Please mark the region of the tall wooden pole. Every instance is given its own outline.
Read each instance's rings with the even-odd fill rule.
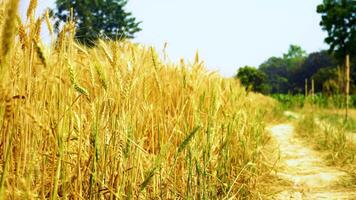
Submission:
[[[308,95],[308,79],[305,79],[305,97],[309,96]]]
[[[350,61],[349,54],[346,55],[345,66],[345,79],[346,83],[345,88],[345,107],[346,105],[345,114],[345,121],[349,120],[348,119],[349,102],[349,98],[350,82]]]
[[[314,79],[312,79],[312,87],[311,85],[312,89],[311,87],[312,97],[314,101],[314,92],[315,94],[314,85]]]
[[[312,111],[314,114],[315,106],[315,96],[314,83],[314,79],[312,79],[311,82],[311,88],[312,102]]]

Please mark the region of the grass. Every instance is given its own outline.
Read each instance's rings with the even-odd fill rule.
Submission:
[[[332,165],[335,165],[343,168],[347,171],[354,177],[356,177],[356,154],[355,127],[355,122],[354,118],[350,118],[348,122],[345,123],[343,115],[331,114],[330,111],[323,109],[315,109],[311,112],[311,108],[305,107],[302,113],[303,117],[297,123],[297,132],[299,136],[305,139],[317,149],[326,153],[325,159]]]
[[[334,125],[332,126],[340,127],[346,131],[351,132],[356,132],[356,117],[350,116],[346,122],[345,121],[345,117],[344,110],[342,110],[337,113],[331,113],[327,111],[321,111],[319,115],[320,120],[325,121],[325,122]]]
[[[263,196],[262,180],[269,174],[272,167],[264,154],[270,138],[265,132],[264,118],[269,109],[273,107],[273,101],[266,97],[246,92],[235,79],[224,79],[217,74],[206,71],[203,63],[198,57],[191,63],[182,60],[180,64],[162,62],[154,49],[126,41],[100,41],[95,48],[89,49],[74,42],[73,38],[75,27],[73,22],[68,22],[60,32],[58,38],[53,38],[50,46],[43,45],[38,35],[40,25],[33,15],[34,8],[30,8],[27,23],[23,24],[12,12],[10,17],[5,8],[16,1],[0,2],[0,16],[5,16],[7,20],[1,25],[2,35],[2,45],[0,83],[0,172],[1,176],[0,191],[0,199],[66,199],[148,199],[224,199],[235,198],[239,199],[256,198]],[[14,25],[14,29],[8,29],[8,24]]]
[[[279,101],[279,105],[274,107],[278,114],[282,111],[289,110],[293,110],[302,116],[296,122],[296,131],[299,137],[306,141],[316,149],[324,153],[326,159],[330,165],[335,165],[345,169],[345,171],[348,171],[352,177],[355,177],[355,182],[351,184],[356,184],[356,114],[355,109],[350,109],[349,119],[345,122],[345,110],[343,109],[343,102],[344,98],[341,96],[336,96],[328,98],[320,94],[313,97],[309,96],[305,98],[303,95],[273,95],[273,98]],[[355,106],[355,97],[351,96],[350,104],[351,108]],[[285,118],[281,118],[279,119],[286,120]]]
[[[344,95],[340,95],[326,96],[321,93],[318,93],[314,95],[315,96],[310,95],[306,97],[304,95],[300,94],[290,95],[292,94],[273,94],[270,96],[280,102],[282,107],[285,109],[299,109],[304,107],[305,105],[312,104],[316,107],[320,108],[341,109],[345,107],[345,99]],[[349,104],[350,108],[356,108],[356,95],[350,95]]]

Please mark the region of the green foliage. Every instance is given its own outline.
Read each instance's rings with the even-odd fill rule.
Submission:
[[[324,0],[323,3],[317,6],[317,11],[321,16],[322,19],[320,23],[322,29],[328,32],[328,36],[325,38],[325,42],[329,44],[331,48],[328,50],[335,52],[338,59],[342,62],[346,54],[350,54],[351,58],[352,57],[356,56],[356,6],[356,1],[352,0]]]
[[[283,60],[283,59],[275,57],[271,57],[265,62],[260,65],[259,69],[267,75],[267,82],[271,87],[271,92],[274,93],[282,93],[287,92],[288,88],[288,79],[286,78],[288,73],[286,64]]]
[[[343,65],[345,57],[348,53],[351,58],[351,77],[350,75],[351,81],[350,85],[351,87],[351,93],[356,93],[356,85],[355,87],[356,79],[356,14],[356,0],[323,0],[323,3],[317,6],[317,11],[321,16],[321,20],[320,25],[323,30],[327,31],[328,35],[324,41],[330,45],[329,51],[334,53],[335,56],[340,64]]]
[[[343,65],[346,53],[350,55],[351,70],[350,75],[351,80],[350,85],[350,94],[356,94],[356,5],[356,1],[352,0],[323,0],[322,4],[318,5],[317,12],[322,15],[320,24],[323,30],[328,31],[328,36],[324,41],[330,45],[329,52],[323,51],[313,53],[307,56],[306,52],[300,47],[296,45],[291,45],[287,53],[280,57],[271,57],[259,66],[259,70],[265,73],[267,77],[266,83],[271,89],[271,94],[282,93],[286,94],[289,93],[293,94],[304,93],[305,87],[305,80],[308,79],[308,88],[311,89],[311,79],[315,80],[315,85],[314,92],[326,92],[327,96],[343,91],[342,80],[338,80],[338,73],[337,69],[338,63]]]
[[[350,101],[349,104],[350,102],[350,107],[356,108],[356,95],[351,95],[350,97]]]
[[[269,91],[273,94],[283,93],[286,94],[288,93],[297,94],[305,92],[305,80],[308,79],[308,87],[310,92],[311,86],[311,79],[314,79],[315,86],[314,90],[316,93],[321,92],[326,92],[327,95],[330,95],[341,92],[340,82],[338,82],[338,78],[337,63],[333,56],[326,51],[315,52],[308,55],[305,52],[302,48],[296,45],[291,45],[287,53],[283,54],[283,57],[272,57],[260,65],[258,70],[266,74],[266,84],[270,87]]]
[[[341,89],[338,83],[338,79],[337,81],[338,75],[337,68],[333,67],[330,67],[326,68],[322,68],[317,71],[312,77],[314,79],[315,83],[315,91],[321,91],[325,94],[329,96],[334,94],[335,95],[341,92]]]
[[[281,103],[283,110],[293,108],[299,108],[304,106],[305,100],[306,99],[304,95],[292,95],[278,94],[274,94],[270,96],[275,99],[279,102]]]
[[[112,39],[132,38],[135,33],[141,30],[138,23],[131,13],[124,10],[124,7],[128,1],[122,0],[97,0],[93,1],[83,0],[78,0],[74,1],[70,0],[56,0],[57,10],[55,14],[57,18],[56,26],[58,27],[60,22],[66,22],[70,17],[70,10],[73,9],[73,16],[77,26],[76,34],[75,36],[78,41],[88,46],[92,46],[96,40],[101,37]]]
[[[318,93],[313,96],[309,96],[305,97],[304,95],[298,94],[294,95],[286,94],[274,94],[270,96],[277,100],[282,106],[285,109],[302,108],[307,104],[312,104],[316,107],[321,108],[344,108],[344,96],[342,95],[338,95],[328,96],[322,94],[322,93]],[[352,108],[356,108],[356,95],[351,95],[350,98],[350,107]]]
[[[293,90],[296,91],[304,92],[305,83],[305,79],[309,80],[309,84],[310,84],[310,80],[316,77],[312,77],[321,69],[326,68],[336,68],[337,64],[335,58],[326,51],[322,51],[318,52],[315,52],[308,55],[308,56],[300,66],[294,73],[291,78],[291,82],[293,82]],[[315,92],[321,92],[322,90],[322,86],[327,79],[315,83]],[[333,78],[335,77],[331,77],[329,78]]]
[[[352,57],[350,63],[351,67],[350,72],[350,93],[352,94],[356,94],[356,56],[354,57]]]
[[[286,60],[296,60],[301,59],[307,56],[306,50],[305,52],[300,46],[296,45],[290,45],[288,52],[285,54],[283,54],[283,59]]]
[[[239,68],[238,72],[236,76],[246,88],[250,89],[256,92],[266,93],[270,92],[269,91],[268,85],[266,85],[266,75],[261,71],[260,71],[253,67],[248,66],[244,66],[244,67]]]
[[[296,45],[290,45],[288,52],[281,57],[272,57],[270,58],[259,66],[259,70],[265,73],[267,77],[267,82],[271,89],[271,93],[284,93],[293,92],[294,81],[292,81],[295,73],[300,67],[303,63],[306,57],[306,53],[300,46]]]

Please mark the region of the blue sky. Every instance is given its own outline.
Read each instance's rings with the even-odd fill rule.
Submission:
[[[224,76],[233,76],[240,66],[248,65],[257,66],[272,56],[281,56],[288,48],[290,44],[298,44],[309,53],[328,48],[323,41],[326,35],[319,26],[320,17],[316,12],[316,7],[322,0],[224,0],[217,1],[207,0],[129,0],[126,10],[131,11],[136,18],[142,22],[141,26],[143,30],[136,34],[134,41],[153,46],[158,50],[162,49],[165,42],[168,43],[167,53],[171,61],[176,62],[181,58],[193,60],[196,50],[199,50],[200,57],[204,60],[209,70],[217,70]],[[39,10],[54,6],[53,0],[39,0]],[[27,0],[22,0],[21,12],[25,13]]]

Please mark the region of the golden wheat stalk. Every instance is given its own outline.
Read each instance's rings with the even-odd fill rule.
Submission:
[[[95,70],[98,76],[100,83],[105,90],[109,89],[108,88],[108,83],[103,71],[102,66],[99,64],[95,64],[94,67],[95,65]]]
[[[22,49],[24,50],[28,48],[28,40],[25,28],[22,23],[19,24],[19,28],[18,32],[19,38],[21,45]]]
[[[35,23],[34,29],[34,33],[33,38],[35,42],[38,42],[40,38],[41,31],[41,27],[43,18],[42,16],[38,18]]]
[[[37,53],[38,57],[43,65],[45,66],[43,67],[47,67],[47,61],[43,50],[40,44],[38,43],[40,42],[36,42],[34,38],[35,49],[36,53]]]
[[[49,9],[47,9],[45,13],[45,16],[44,16],[46,23],[48,29],[51,36],[53,37],[54,33],[54,30],[52,24],[50,20]]]
[[[89,96],[89,92],[83,87],[78,84],[76,79],[76,75],[74,70],[70,63],[68,63],[68,70],[70,79],[73,86],[75,90],[81,94],[86,95],[84,96]]]
[[[27,11],[26,15],[28,19],[32,16],[37,7],[38,1],[36,0],[31,0],[28,8]]]
[[[2,37],[2,41],[1,59],[4,59],[9,52],[13,43],[15,34],[14,34],[16,27],[16,20],[17,12],[19,4],[19,0],[9,0],[6,9],[7,10],[6,15],[5,21],[3,27]]]

